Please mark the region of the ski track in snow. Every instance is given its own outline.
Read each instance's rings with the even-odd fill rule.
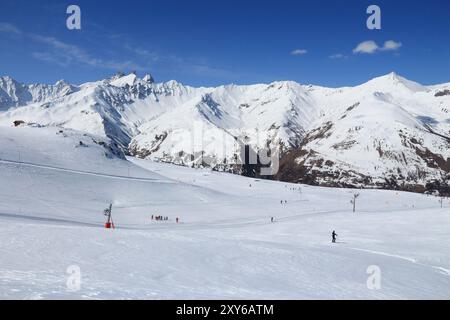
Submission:
[[[20,165],[25,166],[41,168],[51,170],[74,173],[85,175],[96,176],[108,178],[135,181],[149,182],[156,183],[169,183],[174,184],[178,182],[174,181],[164,180],[159,179],[145,178],[124,176],[120,175],[116,175],[101,173],[64,168],[33,163],[14,160],[10,160],[0,159],[0,163]]]
[[[349,249],[371,253],[376,255],[380,255],[390,257],[396,258],[410,262],[416,264],[423,266],[429,267],[435,269],[436,271],[450,276],[450,270],[442,267],[430,265],[425,264],[420,262],[416,259],[408,257],[405,257],[400,255],[383,252],[365,249],[349,247]]]
[[[49,225],[55,224],[70,225],[84,226],[95,227],[99,227],[103,225],[99,224],[96,224],[78,221],[65,219],[60,219],[56,218],[46,217],[31,215],[22,215],[14,213],[15,214],[0,212],[0,218],[4,219],[5,220],[11,219],[25,221],[34,221],[48,224]]]

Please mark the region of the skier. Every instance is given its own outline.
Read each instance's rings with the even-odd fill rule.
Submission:
[[[176,223],[178,223],[179,222],[179,218],[177,217],[176,219]]]
[[[151,220],[154,220],[154,215],[151,215]]]
[[[332,243],[335,243],[336,241],[337,234],[336,233],[334,229],[332,232]]]
[[[274,219],[275,218],[271,217],[271,223],[275,222],[274,221]]]

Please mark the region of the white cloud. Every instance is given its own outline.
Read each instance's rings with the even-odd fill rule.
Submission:
[[[141,71],[147,69],[147,68],[131,61],[120,61],[99,59],[92,56],[80,47],[66,43],[55,38],[31,33],[24,32],[17,27],[9,23],[0,22],[0,32],[12,35],[20,36],[22,35],[36,43],[46,46],[45,51],[40,51],[32,52],[31,55],[36,59],[41,61],[54,63],[60,66],[68,67],[73,62],[84,64],[94,67],[98,67],[116,70],[126,70],[128,69]]]
[[[334,54],[329,56],[330,59],[344,59],[349,58],[346,55],[339,53],[338,54]]]
[[[399,49],[402,45],[402,43],[394,41],[395,40],[389,40],[385,42],[383,47],[379,47],[375,42],[371,40],[366,40],[368,41],[364,41],[357,45],[357,46],[353,51],[354,54],[363,53],[368,54],[372,54],[381,51],[395,51]]]
[[[148,50],[141,47],[136,47],[131,45],[127,43],[127,44],[124,45],[124,48],[137,55],[143,58],[147,61],[157,62],[160,58],[160,55],[157,53],[153,51]]]
[[[77,46],[65,43],[53,37],[42,36],[34,34],[30,34],[29,37],[33,40],[40,43],[48,45],[50,50],[44,53],[38,52],[33,53],[33,57],[40,60],[48,62],[54,62],[61,66],[69,66],[72,62],[76,62],[88,65],[94,67],[99,67],[116,70],[124,70],[131,69],[140,71],[147,69],[131,61],[125,61],[105,60],[93,57],[81,48]]]
[[[383,47],[380,49],[384,51],[392,50],[394,51],[399,49],[402,45],[403,44],[399,42],[395,42],[394,40],[389,40],[385,42]]]
[[[297,56],[306,54],[308,51],[304,49],[296,49],[292,51],[291,54],[292,55],[293,55]]]
[[[364,41],[358,44],[356,48],[352,49],[354,54],[358,53],[362,53],[371,54],[376,52],[379,48],[377,44],[373,41],[371,40],[367,40],[369,41]]]
[[[97,68],[110,69],[116,71],[127,71],[131,70],[147,72],[157,64],[162,65],[166,68],[171,67],[176,70],[191,74],[221,78],[235,79],[237,75],[235,72],[211,66],[206,62],[202,62],[194,61],[167,54],[163,55],[139,46],[134,46],[122,39],[121,47],[129,51],[132,55],[133,59],[129,60],[121,60],[105,59],[93,55],[81,47],[60,40],[54,37],[25,32],[13,25],[8,23],[0,22],[0,33],[17,35],[38,45],[30,54],[34,59],[48,63],[52,63],[62,67],[69,67],[75,64],[79,64],[86,65]],[[114,35],[114,38],[121,38],[121,35]]]
[[[0,32],[8,33],[11,34],[20,35],[23,33],[18,28],[13,25],[9,23],[0,22]]]
[[[47,52],[32,52],[31,56],[37,60],[56,64],[62,67],[68,67],[70,63],[71,62],[67,59],[63,59]]]

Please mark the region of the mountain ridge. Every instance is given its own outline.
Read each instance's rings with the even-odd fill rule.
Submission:
[[[280,154],[280,169],[274,177],[281,180],[333,186],[370,187],[449,193],[450,149],[450,83],[426,86],[402,77],[392,72],[354,87],[331,88],[301,84],[291,81],[276,81],[268,84],[238,85],[233,84],[216,87],[190,87],[175,81],[156,83],[151,75],[140,78],[133,74],[118,74],[108,79],[85,83],[78,86],[59,81],[55,85],[22,84],[9,77],[0,77],[0,125],[10,125],[16,119],[47,126],[60,126],[106,137],[117,143],[131,155],[189,166],[203,166],[242,174],[245,170],[236,163],[245,146],[254,152],[264,149]],[[258,175],[254,168],[247,174]]]

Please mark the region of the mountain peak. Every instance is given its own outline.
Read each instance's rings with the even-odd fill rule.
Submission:
[[[63,79],[61,79],[55,82],[55,86],[65,86],[70,84]]]
[[[18,83],[17,81],[9,76],[5,75],[7,76],[4,76],[0,77],[0,80],[5,83]]]
[[[394,71],[393,71],[388,74],[386,75],[393,78],[395,78],[399,76],[395,71]]]
[[[393,71],[389,73],[378,77],[376,77],[373,79],[372,80],[380,79],[390,81],[398,81],[407,80],[407,79],[401,76],[397,73],[394,71]]]
[[[150,74],[146,74],[142,79],[144,82],[153,83],[154,83],[154,79]]]
[[[411,81],[403,77],[396,73],[396,72],[393,71],[383,76],[380,77],[383,78],[393,81],[398,82],[400,82]]]
[[[123,87],[127,85],[130,86],[132,86],[135,82],[137,78],[137,77],[135,73],[131,73],[127,75],[120,74],[122,75],[121,76],[114,79],[109,83],[112,85],[118,87]]]
[[[402,88],[407,89],[413,92],[427,91],[426,87],[416,82],[407,79],[399,75],[395,72],[391,72],[387,74],[375,78],[362,85],[366,87],[368,86],[372,88],[377,91],[386,91],[388,92],[394,89]]]

